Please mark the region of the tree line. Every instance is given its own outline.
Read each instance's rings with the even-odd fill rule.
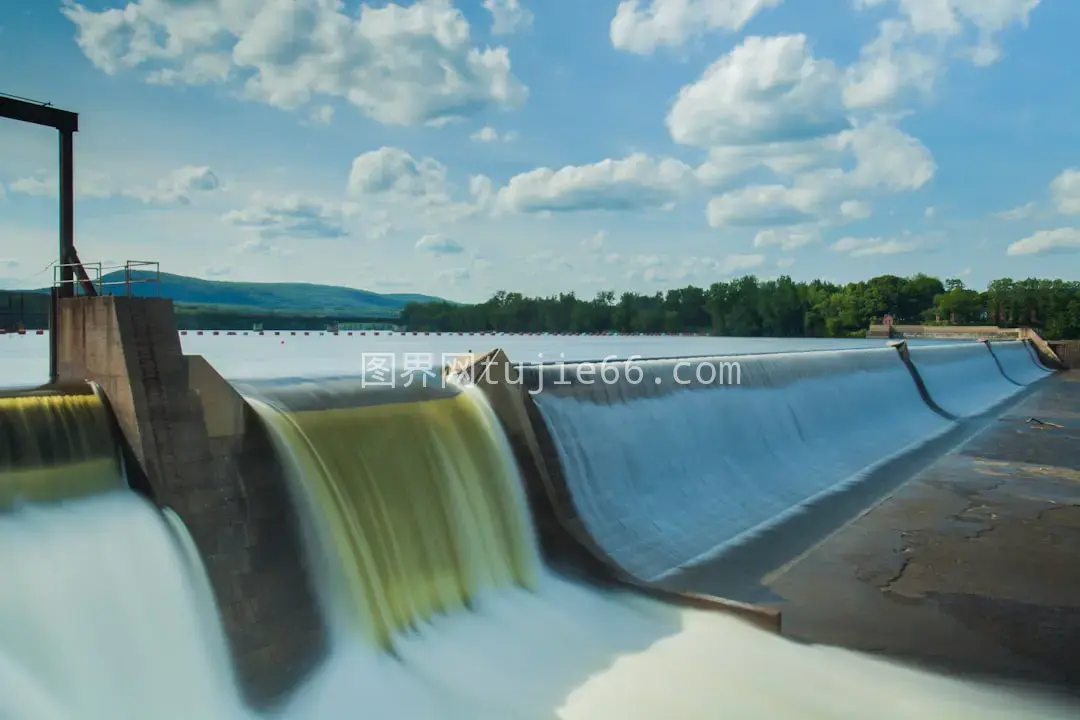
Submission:
[[[823,281],[797,282],[787,276],[763,281],[750,274],[727,282],[716,282],[706,288],[691,286],[651,294],[602,292],[586,300],[571,292],[544,297],[527,297],[519,293],[499,291],[482,304],[456,304],[447,302],[411,303],[404,308],[401,319],[409,330],[455,332],[675,333],[692,332],[724,336],[815,337],[859,337],[888,313],[897,324],[989,324],[1004,327],[1033,326],[1049,339],[1080,339],[1080,282],[1037,279],[1015,280],[1006,278],[992,281],[983,292],[966,286],[960,279],[941,280],[921,274],[910,277],[886,275],[844,285]]]

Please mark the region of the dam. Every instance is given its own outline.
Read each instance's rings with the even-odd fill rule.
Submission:
[[[55,329],[57,382],[0,395],[0,717],[16,720],[188,718],[756,718],[1077,717],[1070,681],[1040,670],[1071,672],[1080,586],[1075,570],[1080,382],[1025,340],[912,345],[719,356],[521,363],[497,348],[409,374],[391,387],[364,374],[244,378],[183,350],[170,301],[156,298],[76,297],[58,300]],[[976,625],[991,603],[1026,603],[1027,612],[998,617],[1007,634]],[[1013,568],[1004,582],[986,567]],[[986,677],[1004,667],[1011,681]],[[950,492],[971,500],[953,508]]]

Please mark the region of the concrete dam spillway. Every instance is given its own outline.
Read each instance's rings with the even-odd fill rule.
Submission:
[[[198,358],[187,358],[184,374],[153,373],[171,402],[189,402],[175,417],[189,447],[205,447],[219,462],[208,466],[221,485],[238,473],[241,496],[204,484],[183,496],[184,468],[197,460],[140,424],[140,398],[125,406],[122,377],[101,373],[101,389],[0,397],[0,496],[9,498],[0,514],[0,716],[6,720],[192,718],[574,718],[853,717],[914,718],[1075,717],[1075,705],[938,676],[839,649],[794,643],[731,614],[634,587],[691,563],[708,560],[858,485],[876,463],[947,433],[962,414],[1009,399],[986,399],[947,411],[931,404],[933,380],[916,379],[916,353],[891,349],[711,358],[713,366],[737,360],[743,374],[737,387],[699,381],[683,388],[663,386],[678,360],[641,362],[647,383],[549,385],[534,395],[527,391],[550,367],[525,367],[513,384],[457,380],[438,387],[370,388],[357,378],[227,384]],[[291,558],[287,524],[258,525],[261,517],[281,517],[267,497],[278,474],[298,519],[295,533],[323,622],[290,629],[288,648],[320,647],[313,662],[252,699],[252,677],[286,661],[275,655],[276,618],[309,616],[272,614],[297,579],[261,595],[259,580]],[[978,346],[992,361],[977,371],[1009,372],[1013,397],[1048,374],[1024,346]],[[549,562],[548,548],[574,544],[624,583],[562,571],[573,551]],[[235,508],[247,524],[215,529],[208,520]],[[259,636],[244,627],[260,617],[269,629]],[[132,493],[137,463],[149,479]],[[555,542],[554,516],[569,538]]]

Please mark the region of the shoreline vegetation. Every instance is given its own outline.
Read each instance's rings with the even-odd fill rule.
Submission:
[[[826,281],[796,282],[787,276],[765,280],[749,275],[726,282],[717,282],[706,288],[690,286],[651,294],[601,292],[591,299],[582,299],[569,292],[542,298],[526,297],[518,293],[498,292],[488,301],[470,306],[438,302],[405,305],[401,318],[409,330],[453,332],[472,331],[602,333],[705,333],[718,336],[864,338],[869,328],[888,314],[896,324],[1025,326],[1035,328],[1047,340],[1080,339],[1080,282],[1036,279],[1016,280],[1006,278],[992,281],[984,292],[967,287],[960,279],[941,280],[921,274],[905,278],[887,275],[840,286]]]
[[[349,288],[291,283],[230,283],[163,274],[156,288],[149,284],[131,285],[133,295],[171,297],[175,303],[178,327],[184,330],[288,330],[324,331],[330,326],[384,328],[394,324],[416,332],[694,333],[750,337],[864,337],[869,327],[890,313],[897,324],[996,325],[1000,327],[1033,326],[1048,340],[1080,339],[1080,281],[995,279],[981,292],[956,279],[941,280],[921,274],[905,278],[887,275],[844,285],[821,281],[797,282],[786,276],[765,281],[750,275],[704,287],[689,286],[651,294],[602,292],[587,300],[571,292],[536,298],[502,290],[483,303],[461,304],[422,295],[383,295]],[[48,290],[0,291],[0,330],[47,329],[49,317]]]

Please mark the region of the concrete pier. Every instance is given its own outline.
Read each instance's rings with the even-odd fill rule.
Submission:
[[[1080,519],[1080,370],[1051,376],[1032,393],[964,445],[945,455],[878,505],[800,557],[766,575],[761,582],[775,595],[770,604],[783,612],[786,635],[890,656],[947,671],[1080,687]]]
[[[238,676],[249,702],[259,707],[271,704],[312,668],[324,649],[323,628],[301,545],[291,498],[262,425],[232,387],[201,357],[183,355],[170,299],[120,297],[80,297],[60,300],[58,310],[57,364],[61,382],[90,380],[99,384],[110,403],[132,460],[128,465],[129,482],[161,506],[173,509],[183,519],[204,560],[223,618]]]

